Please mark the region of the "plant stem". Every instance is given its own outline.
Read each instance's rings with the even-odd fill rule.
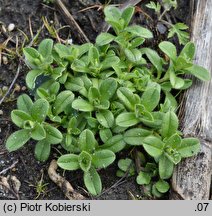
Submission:
[[[161,21],[161,20],[168,10],[166,8],[160,16],[158,20]]]

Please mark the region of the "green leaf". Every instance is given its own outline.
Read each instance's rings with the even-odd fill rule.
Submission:
[[[170,80],[171,84],[174,89],[181,89],[184,85],[185,84],[184,79],[180,78],[175,75],[174,71],[170,71]]]
[[[175,10],[177,7],[177,0],[162,0],[162,3],[161,3],[165,9],[167,11],[171,11],[169,10],[173,7]]]
[[[170,188],[169,183],[165,181],[160,179],[161,180],[157,181],[155,185],[157,189],[160,193],[164,193],[168,192],[169,188]]]
[[[53,106],[53,113],[56,115],[60,114],[60,113],[65,111],[65,110],[71,106],[72,102],[74,99],[74,95],[71,91],[67,90],[60,92],[57,96]]]
[[[92,159],[91,155],[87,152],[86,151],[82,151],[79,155],[78,159],[80,167],[84,172],[88,172],[91,167],[91,163]]]
[[[32,105],[31,110],[31,115],[33,119],[39,122],[43,122],[46,118],[49,108],[49,104],[47,100],[43,99],[39,99]]]
[[[186,57],[179,56],[175,62],[174,65],[175,71],[181,71],[179,70],[183,71],[181,70],[191,67],[193,64],[190,59],[189,62],[186,58]]]
[[[162,137],[167,137],[167,138],[171,136],[176,133],[177,130],[179,125],[179,121],[177,116],[176,115],[173,111],[171,111],[167,112],[164,116],[161,130],[161,132]]]
[[[146,7],[152,9],[158,14],[160,13],[161,7],[160,3],[158,1],[157,4],[154,2],[150,1],[150,3],[146,4]]]
[[[100,111],[96,113],[96,117],[98,121],[103,127],[107,128],[111,128],[113,126],[114,122],[114,118],[113,113],[109,110],[100,110]]]
[[[101,34],[97,36],[96,40],[96,44],[99,46],[101,46],[111,43],[115,38],[115,36],[109,33],[101,33]]]
[[[119,169],[120,169],[125,172],[129,169],[129,165],[130,167],[133,163],[132,159],[127,158],[125,159],[121,159],[118,161],[118,165]]]
[[[182,57],[186,58],[188,60],[192,61],[194,57],[195,53],[195,44],[192,42],[188,42],[184,47],[181,52],[180,55]]]
[[[135,174],[135,167],[133,162],[132,159],[126,158],[124,159],[120,159],[118,162],[118,166],[121,171],[126,172],[128,171],[131,176]]]
[[[54,45],[54,48],[55,50],[58,54],[60,58],[69,58],[67,57],[72,56],[72,50],[70,46],[67,46],[63,44],[59,43],[58,43]]]
[[[61,78],[59,79],[60,83],[63,83],[64,84],[67,78],[66,73],[62,73],[67,69],[64,67],[55,67],[52,72],[51,76],[54,80],[58,80],[56,79]],[[63,80],[65,81],[62,81]]]
[[[125,148],[126,145],[123,139],[123,135],[119,134],[120,135],[116,135],[109,138],[103,145],[99,146],[100,149],[105,149],[110,150],[115,153],[119,152],[120,151]]]
[[[106,168],[108,166],[113,163],[116,157],[114,153],[110,150],[106,149],[107,150],[101,150],[95,151],[93,155],[92,156],[92,165],[94,165],[94,167],[98,169],[102,168]]]
[[[17,101],[17,105],[18,109],[25,112],[29,114],[31,113],[30,111],[33,104],[33,103],[30,97],[26,94],[22,94],[22,95],[18,97]]]
[[[79,110],[85,112],[89,112],[94,110],[94,109],[93,105],[92,105],[87,101],[83,99],[75,99],[72,103],[72,107],[77,110]]]
[[[35,140],[44,140],[42,139],[46,138],[46,132],[42,124],[38,123],[35,123],[35,125],[33,129],[31,131],[31,138]]]
[[[153,111],[156,107],[158,104],[160,100],[160,96],[161,88],[159,84],[153,82],[149,84],[143,94],[141,98],[141,102],[145,107],[148,111]]]
[[[129,127],[137,124],[138,122],[139,124],[139,120],[136,117],[135,113],[129,112],[124,112],[117,116],[116,120],[116,124],[119,126],[124,127]]]
[[[140,50],[147,56],[150,61],[154,66],[157,70],[157,71],[161,72],[163,69],[162,67],[163,65],[161,57],[159,56],[157,52],[149,48],[144,48]]]
[[[146,137],[152,134],[152,131],[140,128],[132,128],[134,129],[127,130],[124,134],[124,140],[127,144],[134,145],[142,145],[142,143],[145,138]]]
[[[125,172],[121,171],[122,170],[117,170],[116,172],[116,176],[121,178],[121,177],[125,176]]]
[[[181,161],[181,157],[180,153],[176,151],[177,150],[170,148],[172,147],[168,148],[170,147],[166,147],[164,152],[167,158],[176,165]]]
[[[101,139],[104,143],[107,142],[108,139],[112,137],[112,133],[110,129],[101,129],[100,131],[99,129],[99,134]]]
[[[119,20],[121,17],[121,11],[117,8],[113,6],[109,6],[111,5],[107,6],[104,8],[104,12],[106,19],[119,21]]]
[[[196,155],[200,150],[200,143],[198,139],[194,138],[185,138],[185,140],[184,138],[178,148],[176,148],[177,150],[181,155],[181,157],[185,158],[186,157],[190,157]]]
[[[184,45],[189,42],[190,34],[184,30],[188,29],[188,26],[183,23],[176,23],[174,26],[173,24],[169,30],[168,38],[170,38],[174,36],[176,34],[179,40],[179,43],[183,45]]]
[[[132,33],[134,36],[137,36],[145,38],[153,38],[153,35],[151,31],[145,28],[138,25],[134,25],[130,26],[126,28],[125,27],[125,31]]]
[[[35,155],[36,159],[42,162],[44,162],[48,159],[50,154],[51,148],[50,144],[47,142],[45,141],[47,140],[42,140],[38,142],[35,147]]]
[[[27,73],[26,79],[26,83],[28,87],[28,88],[33,89],[35,86],[35,82],[37,77],[43,73],[43,71],[38,69],[36,70],[32,70]]]
[[[110,103],[108,100],[97,100],[95,101],[94,99],[94,105],[97,110],[99,109],[100,110],[105,110],[109,109]]]
[[[91,167],[91,169],[87,172],[84,173],[84,182],[86,187],[91,194],[95,196],[101,193],[102,189],[102,184],[101,179],[95,168]]]
[[[113,56],[107,55],[103,61],[101,63],[101,69],[102,71],[118,65],[118,64],[120,61],[119,57],[115,56],[111,55]],[[111,73],[115,73],[113,72],[107,73],[109,72],[105,72],[105,73],[108,77],[110,73]]]
[[[147,173],[140,171],[139,174],[136,179],[137,184],[142,185],[148,185],[150,183],[151,179],[151,177],[149,173]]]
[[[159,174],[161,179],[168,179],[172,176],[174,167],[174,163],[169,160],[165,155],[162,155],[159,160]]]
[[[88,54],[88,59],[91,64],[96,65],[99,61],[99,53],[98,49],[94,46],[90,47]]]
[[[67,129],[71,129],[72,131],[72,129],[77,127],[77,119],[74,115],[74,117],[71,117],[68,123]]]
[[[153,157],[154,157],[158,158],[157,157],[161,156],[162,152],[163,154],[164,143],[157,137],[151,135],[151,136],[146,137],[143,141],[143,146],[146,152]]]
[[[126,48],[125,50],[124,48],[124,52],[127,58],[130,62],[137,63],[141,63],[142,58],[142,54],[141,54],[140,50],[136,49],[130,49]]]
[[[193,82],[192,80],[188,79],[184,79],[184,85],[181,89],[181,90],[185,90],[191,87]]]
[[[81,151],[85,151],[90,152],[90,153],[94,151],[97,144],[97,142],[92,131],[88,129],[83,130],[79,137],[79,149],[80,147]]]
[[[117,83],[115,79],[113,78],[107,78],[109,79],[102,80],[102,82],[100,84],[99,89],[101,97],[105,99],[106,100],[110,100],[108,99],[112,98],[116,91],[117,87]]]
[[[160,198],[164,195],[158,191],[156,187],[156,184],[154,184],[151,189],[151,192],[154,197]]]
[[[175,61],[177,57],[177,51],[175,45],[168,41],[164,41],[160,43],[159,46],[159,47],[161,50],[162,51],[173,61]]]
[[[131,6],[130,6],[126,8],[122,13],[121,17],[124,19],[125,23],[125,27],[127,27],[131,20],[133,15],[134,15],[135,8]]]
[[[85,118],[87,119],[87,124],[92,128],[96,129],[98,127],[99,123],[96,118],[90,117]]]
[[[68,80],[65,84],[66,89],[73,91],[77,91],[78,92],[82,89],[84,88],[84,83],[82,79],[80,78],[82,77],[71,77],[73,78],[69,79]]]
[[[38,48],[38,52],[45,58],[46,58],[51,55],[53,46],[53,40],[51,39],[44,39],[40,44]]]
[[[171,107],[173,109],[171,110],[176,110],[178,106],[178,104],[175,98],[171,93],[167,92],[165,92],[166,98],[165,99],[165,103],[166,101],[169,105],[170,104],[168,108],[168,110],[166,110],[166,112],[170,110]]]
[[[124,87],[120,87],[117,91],[117,95],[118,97],[129,110],[134,111],[135,104],[138,102],[135,97],[135,96],[129,89]]]
[[[145,118],[140,118],[140,121],[145,125],[152,128],[156,129],[160,129],[162,124],[162,120],[164,115],[164,113],[160,112],[151,112],[151,117],[152,115],[153,119],[154,120]]]
[[[137,48],[144,43],[145,39],[140,37],[138,37],[136,38],[131,40],[130,42],[131,46],[129,47],[133,48]]]
[[[88,93],[88,98],[91,103],[93,103],[93,101],[97,100],[95,99],[100,99],[100,94],[98,89],[94,87],[90,87]]]
[[[78,72],[85,72],[85,73],[89,72],[89,69],[87,65],[84,61],[79,59],[75,59],[73,63],[71,65],[71,69]]]
[[[13,110],[11,113],[11,118],[14,124],[16,124],[18,127],[23,128],[25,121],[30,120],[32,120],[31,116],[27,113],[23,111],[19,110]]]
[[[16,150],[22,147],[30,138],[30,131],[25,129],[21,129],[23,130],[19,130],[15,132],[10,135],[6,142],[6,147],[9,152],[11,152]]]
[[[79,156],[74,154],[65,154],[67,155],[63,155],[58,158],[57,162],[58,166],[62,168],[63,169],[67,170],[71,170],[71,171],[79,169],[80,167],[78,160]]]
[[[153,117],[152,112],[148,111],[145,107],[144,105],[140,104],[136,104],[135,111],[136,117],[141,121],[146,120],[144,121],[154,122],[154,118]]]
[[[56,128],[48,124],[47,123],[44,127],[44,128],[46,132],[46,140],[51,144],[57,144],[61,142],[63,138],[62,133]]]
[[[25,47],[23,50],[24,56],[25,56],[27,60],[31,67],[32,66],[37,66],[37,63],[41,61],[39,59],[40,55],[39,52],[35,49],[31,47]]]
[[[176,149],[179,147],[180,147],[181,142],[182,140],[180,136],[176,133],[177,134],[174,134],[170,137],[168,139],[164,139],[164,141],[166,144],[166,146],[170,146],[171,148]]]
[[[209,71],[206,69],[198,65],[193,65],[192,67],[188,68],[186,68],[186,72],[187,71],[199,79],[203,81],[209,81],[211,77]]]

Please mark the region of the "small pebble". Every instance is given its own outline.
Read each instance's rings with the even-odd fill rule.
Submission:
[[[158,23],[157,26],[157,30],[158,30],[160,34],[165,34],[167,30],[167,27],[161,23]]]
[[[10,32],[14,30],[15,28],[15,24],[11,23],[8,25],[8,31]]]
[[[26,86],[24,86],[20,89],[23,91],[25,91],[27,89]]]
[[[3,115],[3,110],[0,110],[0,115]]]
[[[12,167],[12,171],[15,172],[16,170],[15,166],[13,169]]]
[[[5,56],[3,56],[2,59],[3,64],[6,65],[8,64],[8,58]]]
[[[72,39],[68,39],[67,42],[67,44],[71,45],[73,42],[73,40]]]

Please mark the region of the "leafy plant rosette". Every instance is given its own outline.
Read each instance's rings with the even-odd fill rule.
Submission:
[[[162,41],[156,50],[145,46],[144,42],[153,38],[152,31],[138,25],[129,25],[135,9],[131,6],[122,12],[115,7],[107,6],[104,11],[108,23],[112,26],[114,33],[101,33],[96,39],[96,44],[87,43],[80,45],[74,45],[53,44],[52,39],[46,39],[41,42],[37,49],[30,47],[23,48],[27,64],[31,69],[26,77],[26,84],[34,95],[34,101],[26,94],[21,95],[17,101],[17,109],[12,111],[11,116],[13,122],[21,129],[10,135],[5,145],[9,151],[14,151],[20,148],[31,139],[36,140],[35,157],[41,161],[46,161],[50,154],[52,145],[61,145],[67,153],[59,157],[57,163],[64,170],[76,170],[81,169],[84,173],[84,183],[89,192],[93,195],[101,194],[102,188],[101,178],[98,173],[99,169],[105,168],[114,162],[117,154],[124,150],[130,152],[134,149],[138,150],[142,169],[137,177],[137,183],[148,187],[153,195],[159,197],[169,189],[168,179],[172,176],[174,166],[180,162],[182,158],[190,157],[198,153],[200,146],[199,140],[195,138],[183,138],[179,128],[179,122],[176,112],[178,105],[173,92],[184,90],[191,86],[192,80],[184,77],[183,75],[191,74],[203,81],[209,80],[209,74],[207,70],[192,63],[195,51],[193,42],[187,43],[178,55],[175,44],[168,41]],[[128,171],[129,175],[135,175],[133,156],[131,158],[121,159],[118,164],[119,168],[116,175],[121,176]]]

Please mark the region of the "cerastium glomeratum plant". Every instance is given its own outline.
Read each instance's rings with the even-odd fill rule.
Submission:
[[[145,46],[145,41],[152,41],[153,35],[151,31],[138,25],[128,25],[134,13],[134,7],[129,7],[122,12],[115,7],[107,6],[104,11],[108,23],[112,26],[114,33],[101,33],[96,39],[96,44],[88,43],[80,45],[72,45],[54,44],[51,39],[46,39],[41,42],[37,49],[30,47],[23,48],[27,64],[31,70],[27,73],[26,80],[27,86],[33,92],[33,99],[24,93],[17,99],[17,109],[12,111],[11,116],[12,120],[20,129],[9,136],[5,145],[9,151],[14,151],[20,148],[31,139],[36,140],[35,151],[35,157],[41,161],[46,161],[49,157],[52,145],[61,145],[66,153],[58,158],[57,163],[63,169],[71,171],[81,169],[84,173],[84,183],[89,192],[93,195],[99,195],[102,190],[102,183],[98,171],[112,164],[115,160],[118,153],[122,151],[128,152],[127,157],[119,161],[117,175],[122,177],[127,171],[129,175],[135,175],[134,151],[136,151],[140,161],[140,169],[137,178],[137,183],[146,186],[154,196],[159,197],[169,190],[169,184],[166,180],[172,176],[174,166],[180,162],[183,158],[190,157],[198,153],[200,146],[199,140],[195,138],[183,138],[179,128],[179,121],[176,113],[178,104],[174,96],[180,91],[189,88],[192,84],[192,80],[183,76],[190,74],[203,81],[210,80],[208,71],[192,62],[195,52],[195,47],[192,42],[188,42],[179,54],[174,44],[168,41],[162,41],[155,49]]]

